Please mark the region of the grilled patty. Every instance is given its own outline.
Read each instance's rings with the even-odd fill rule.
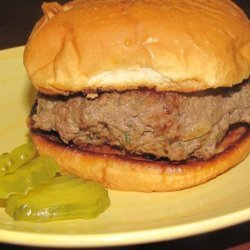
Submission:
[[[179,161],[191,158],[204,159],[209,159],[215,154],[217,145],[226,134],[231,124],[242,123],[250,123],[250,80],[232,88],[222,88],[191,93],[159,92],[144,89],[119,92],[108,92],[99,94],[94,99],[82,94],[73,95],[66,97],[59,96],[55,97],[42,94],[38,95],[35,112],[31,117],[31,128],[47,131],[55,131],[64,143],[72,143],[77,146],[86,145],[108,145],[118,148],[127,153],[139,155],[149,155],[158,158],[167,158],[173,161]]]

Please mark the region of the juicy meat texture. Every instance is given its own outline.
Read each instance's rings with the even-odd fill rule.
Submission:
[[[191,158],[208,159],[216,153],[216,145],[222,140],[231,125],[239,122],[250,123],[250,82],[231,88],[223,88],[215,90],[210,90],[187,94],[171,92],[157,92],[153,90],[133,90],[122,92],[103,93],[92,100],[81,94],[68,97],[50,97],[42,94],[38,94],[36,113],[32,115],[32,128],[48,131],[56,131],[63,142],[67,143],[71,142],[77,146],[86,145],[108,145],[118,148],[123,152],[141,155],[149,155],[158,158],[164,157],[176,161],[185,160]]]

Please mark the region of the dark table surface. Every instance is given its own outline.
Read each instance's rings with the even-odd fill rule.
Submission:
[[[41,0],[0,0],[0,49],[8,48],[23,45],[25,44],[34,24],[42,14],[40,6],[43,1]],[[191,237],[169,241],[150,244],[122,247],[117,247],[112,249],[181,249],[219,249],[250,250],[250,221],[242,224],[221,230]],[[244,9],[248,16],[250,16],[250,0],[235,0],[236,3]],[[3,249],[40,249],[21,246],[2,244],[0,242],[0,248]],[[65,0],[57,1],[61,3],[65,3]],[[50,0],[46,2],[51,2]]]

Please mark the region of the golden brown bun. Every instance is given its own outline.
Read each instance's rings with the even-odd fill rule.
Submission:
[[[141,191],[146,192],[159,191],[174,191],[198,185],[207,181],[221,174],[234,166],[247,157],[250,151],[250,132],[244,127],[239,127],[229,133],[225,140],[219,146],[218,151],[223,151],[208,161],[202,161],[190,162],[179,164],[172,164],[161,161],[151,161],[141,158],[124,158],[124,156],[111,154],[106,150],[105,154],[96,152],[84,151],[77,150],[52,141],[38,134],[32,133],[33,142],[37,145],[39,152],[43,155],[49,155],[54,157],[64,171],[74,173],[87,179],[94,180],[103,184],[107,187],[113,189],[118,190]]]
[[[26,46],[24,62],[31,80],[35,87],[43,92],[52,94],[67,93],[67,91],[88,91],[118,89],[116,90],[135,89],[141,87],[155,88],[159,91],[181,91],[185,92],[225,86],[231,86],[249,77],[250,73],[250,23],[247,17],[235,4],[228,0],[194,0],[190,1],[182,0],[144,0],[138,1],[108,0],[104,2],[97,0],[80,0],[70,2],[63,6],[56,3],[47,3],[43,5],[44,16],[35,27]]]

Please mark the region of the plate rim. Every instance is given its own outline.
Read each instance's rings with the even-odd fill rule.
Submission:
[[[8,244],[17,244],[25,246],[46,247],[60,247],[64,248],[71,247],[75,248],[82,247],[88,247],[92,248],[97,247],[110,247],[130,245],[152,243],[177,239],[202,234],[236,225],[250,220],[250,208],[245,208],[247,209],[237,211],[233,213],[211,218],[205,220],[168,227],[164,227],[160,228],[116,233],[92,234],[52,234],[24,232],[18,231],[0,229],[0,242]],[[27,236],[29,237],[29,241],[27,241]],[[218,219],[220,223],[218,226]]]

